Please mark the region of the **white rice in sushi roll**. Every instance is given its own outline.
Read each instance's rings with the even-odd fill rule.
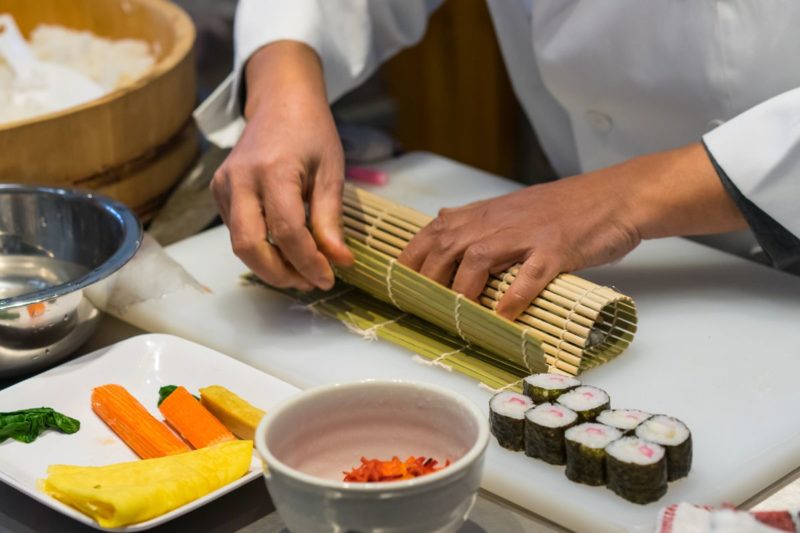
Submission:
[[[556,402],[578,413],[579,417],[581,421],[594,421],[599,413],[610,407],[610,398],[606,392],[596,387],[584,385],[576,388],[560,396]]]
[[[596,421],[621,430],[624,432],[632,431],[643,422],[652,416],[650,413],[634,409],[608,409],[601,412]]]
[[[605,464],[606,455],[605,448],[612,442],[620,438],[622,434],[621,430],[597,423],[587,422],[572,427],[565,432],[566,462],[565,474],[567,478],[575,482],[596,486],[603,485],[606,479]]]
[[[525,413],[525,451],[528,456],[541,459],[551,464],[561,465],[565,464],[566,456],[564,438],[565,431],[577,422],[578,417],[575,412],[561,405],[549,402],[540,404]]]
[[[490,423],[491,431],[502,447],[516,451],[522,450],[524,446],[524,426],[525,412],[533,406],[533,401],[527,396],[510,391],[505,391],[495,394],[489,401],[490,413]]]
[[[608,444],[622,437],[622,433],[618,429],[607,426],[603,424],[587,422],[573,427],[567,430],[565,434],[567,441],[576,443],[588,448],[597,449],[605,448]]]
[[[550,373],[538,373],[526,377],[523,381],[523,392],[534,400],[534,403],[554,402],[561,395],[568,391],[580,386],[582,383],[573,377]]]

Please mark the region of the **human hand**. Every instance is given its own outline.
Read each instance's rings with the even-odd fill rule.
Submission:
[[[623,257],[645,238],[729,231],[745,227],[744,219],[722,186],[702,146],[695,144],[684,148],[642,157],[602,170],[528,188],[496,198],[453,209],[443,209],[432,223],[422,229],[406,247],[398,261],[473,300],[480,295],[490,275],[498,273],[517,263],[522,264],[515,279],[498,304],[496,312],[509,319],[515,319],[557,274],[607,263]]]
[[[258,276],[274,286],[310,290],[315,287],[328,290],[333,286],[334,276],[329,261],[345,265],[352,263],[353,256],[344,244],[341,227],[341,200],[344,175],[344,158],[341,144],[327,101],[319,61],[312,49],[296,42],[278,42],[261,49],[248,61],[247,72],[248,97],[245,112],[248,122],[240,140],[215,174],[211,186],[223,219],[230,231],[233,250]],[[310,228],[306,224],[306,202],[308,206]]]

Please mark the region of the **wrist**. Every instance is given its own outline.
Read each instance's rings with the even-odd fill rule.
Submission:
[[[643,239],[677,236],[719,233],[747,228],[746,221],[730,196],[725,190],[718,175],[701,144],[696,143],[680,148],[637,158],[623,164],[628,181],[626,189],[629,193],[628,207],[631,221]]]
[[[249,119],[277,102],[281,105],[293,102],[300,102],[304,105],[311,103],[321,103],[327,107],[327,98],[322,65],[317,53],[309,45],[295,41],[276,41],[260,49],[251,56],[246,65],[244,74],[247,91],[244,113],[245,118]]]

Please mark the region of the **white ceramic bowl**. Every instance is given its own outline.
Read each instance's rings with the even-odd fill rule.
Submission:
[[[292,533],[378,531],[388,533],[411,532],[455,532],[466,519],[479,489],[489,432],[488,423],[481,411],[469,400],[441,387],[402,381],[371,381],[333,385],[309,390],[296,396],[267,414],[256,431],[255,444],[265,463],[265,477],[274,505]],[[409,455],[431,457],[443,464],[448,458],[452,464],[437,472],[409,480],[372,483],[348,483],[342,481],[344,472],[358,466],[362,456],[384,460],[397,456],[404,461]]]

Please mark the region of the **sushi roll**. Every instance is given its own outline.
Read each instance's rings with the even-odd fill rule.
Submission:
[[[573,426],[565,432],[566,466],[565,475],[572,481],[589,485],[599,486],[605,484],[605,460],[606,454],[605,449],[607,445],[621,437],[622,433],[617,429],[601,424],[588,422]]]
[[[549,373],[537,373],[524,378],[523,383],[523,393],[531,398],[535,404],[549,402],[553,402],[561,395],[581,385],[580,381],[572,377]]]
[[[639,410],[631,409],[608,409],[601,412],[596,419],[597,422],[619,429],[626,435],[632,434],[636,428],[644,421],[653,415]]]
[[[610,408],[610,400],[608,394],[601,389],[595,387],[583,385],[576,388],[558,397],[558,403],[576,412],[579,418],[579,422],[594,421],[602,411]]]
[[[665,449],[660,445],[646,441],[634,436],[628,436],[612,442],[606,448],[606,464],[607,486],[618,495],[633,503],[646,504],[654,502],[661,498],[667,491],[667,465]]]
[[[496,394],[490,399],[490,425],[492,434],[496,437],[500,446],[515,451],[520,451],[524,449],[524,426],[525,412],[533,406],[532,400],[524,395],[509,391],[504,391]]]
[[[635,435],[643,439],[665,447],[669,482],[687,476],[690,470],[692,461],[692,443],[690,431],[686,425],[678,419],[664,415],[657,415],[650,418],[637,427]]]
[[[575,412],[559,404],[543,403],[525,412],[525,454],[531,457],[539,458],[550,464],[559,465],[564,465],[566,461],[566,454],[564,440],[564,432],[576,423],[578,417]]]

